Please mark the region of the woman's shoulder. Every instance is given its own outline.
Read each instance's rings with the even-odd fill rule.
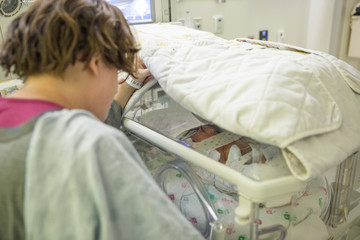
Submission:
[[[83,140],[84,137],[93,139],[105,137],[108,138],[114,137],[118,138],[119,137],[123,138],[125,136],[121,131],[102,122],[98,119],[91,113],[87,111],[83,110],[72,110],[64,109],[62,110],[49,112],[41,116],[37,121],[34,131],[34,133],[38,134],[42,134],[51,135],[60,138],[71,141],[79,140]]]
[[[81,110],[61,110],[47,113],[40,117],[37,121],[34,128],[32,139],[32,143],[44,149],[48,152],[66,152],[74,156],[104,155],[104,156],[125,154],[126,155],[133,159],[138,157],[135,149],[129,140],[123,132],[102,122],[89,112]]]

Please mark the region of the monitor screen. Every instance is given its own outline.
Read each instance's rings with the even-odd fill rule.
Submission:
[[[154,22],[154,11],[153,0],[107,0],[109,3],[119,8],[122,12],[129,23],[134,23],[132,24],[141,23],[147,23]]]

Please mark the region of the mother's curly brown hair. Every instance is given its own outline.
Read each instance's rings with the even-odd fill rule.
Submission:
[[[73,65],[78,60],[85,63],[85,67],[87,67],[92,57],[97,54],[101,55],[107,64],[132,74],[136,71],[136,54],[139,48],[123,15],[119,9],[103,0],[37,0],[22,14],[11,23],[7,31],[7,37],[4,42],[0,54],[0,64],[8,74],[11,72],[21,77],[44,73],[54,74],[61,76],[69,65]]]

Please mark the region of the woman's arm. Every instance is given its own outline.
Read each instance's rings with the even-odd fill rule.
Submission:
[[[111,105],[107,118],[105,121],[105,123],[119,129],[121,122],[121,118],[123,111],[128,101],[132,95],[137,89],[127,83],[123,77],[119,82],[118,90]],[[136,74],[135,73],[135,78],[131,78],[135,81],[142,84],[148,79],[151,74],[144,64],[141,59],[138,59],[138,70]]]
[[[126,104],[134,92],[137,89],[130,85],[129,85],[128,81],[124,81],[127,79],[133,79],[133,80],[141,85],[146,81],[151,74],[149,70],[148,70],[143,62],[139,57],[137,60],[137,71],[134,75],[134,77],[133,77],[129,75],[124,79],[120,79],[120,83],[118,87],[118,91],[114,98],[114,100],[124,109],[126,105]]]
[[[108,113],[108,115],[105,121],[104,122],[109,125],[118,129],[120,128],[122,115],[123,113],[123,109],[120,104],[116,101],[114,100],[112,103]]]

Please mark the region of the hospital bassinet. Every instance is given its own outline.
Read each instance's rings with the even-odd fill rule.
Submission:
[[[360,209],[357,203],[360,201],[358,153],[345,160],[335,169],[324,176],[314,178],[308,181],[300,181],[291,174],[278,148],[236,135],[215,126],[185,109],[168,96],[153,79],[133,95],[126,107],[122,128],[126,131],[159,185],[190,222],[208,239],[347,239],[359,239],[359,223]],[[214,160],[213,149],[240,139],[253,149],[250,153],[243,155],[234,148],[231,154],[235,162],[223,164]],[[201,126],[211,126],[216,129],[218,138],[208,138],[216,142],[207,141],[207,145],[192,142],[191,138]]]

